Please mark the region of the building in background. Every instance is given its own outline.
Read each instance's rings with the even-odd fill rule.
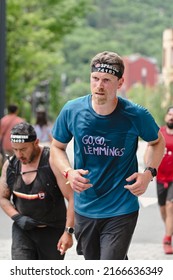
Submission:
[[[163,83],[165,86],[165,105],[173,103],[173,29],[171,28],[169,29],[164,30],[163,35],[163,51],[162,70],[162,77]]]
[[[124,88],[125,92],[126,92],[138,84],[142,84],[145,87],[153,87],[157,85],[159,78],[159,73],[156,60],[154,58],[146,57],[143,56],[139,54],[134,54],[127,56],[123,57],[123,58],[125,65],[124,79],[125,78],[124,84]]]

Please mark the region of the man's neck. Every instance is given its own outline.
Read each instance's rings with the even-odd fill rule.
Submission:
[[[118,99],[117,97],[116,99],[109,104],[108,103],[102,104],[98,104],[92,100],[92,107],[95,112],[100,115],[108,115],[112,113],[115,109],[117,107]]]
[[[173,129],[171,129],[166,126],[166,132],[171,135],[173,135]]]

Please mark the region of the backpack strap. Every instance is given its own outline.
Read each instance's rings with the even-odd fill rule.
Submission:
[[[41,158],[39,167],[38,168],[38,173],[37,173],[41,182],[43,183],[45,187],[47,192],[51,195],[53,200],[55,201],[57,198],[59,201],[59,197],[63,195],[62,194],[58,186],[56,178],[50,166],[49,162],[50,148],[46,146],[45,146],[43,150]]]
[[[6,173],[6,178],[8,179],[6,179],[8,187],[9,187],[11,192],[13,191],[13,186],[18,175],[20,174],[19,169],[19,162],[14,154],[11,158],[8,156],[9,165],[8,165]]]

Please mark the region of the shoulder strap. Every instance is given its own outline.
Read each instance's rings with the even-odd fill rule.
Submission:
[[[20,174],[19,169],[19,162],[16,157],[17,156],[13,155],[12,158],[9,158],[8,156],[9,164],[7,168],[6,174],[6,178],[7,184],[11,191],[13,190],[13,187],[16,177]]]
[[[43,149],[43,150],[40,161],[39,167],[46,165],[49,165],[49,161],[50,149],[48,146],[44,146]]]
[[[48,193],[52,196],[53,200],[55,200],[61,196],[62,196],[62,194],[58,186],[56,178],[50,166],[49,162],[50,148],[45,146],[42,153],[39,166],[38,169],[38,173],[37,173],[41,182],[43,182],[44,185]]]
[[[43,151],[41,156],[40,163],[38,167],[38,170],[45,169],[46,167],[46,173],[49,175],[50,179],[54,181],[54,183],[56,182],[56,178],[51,168],[49,163],[50,149],[49,147],[45,146],[43,149]]]

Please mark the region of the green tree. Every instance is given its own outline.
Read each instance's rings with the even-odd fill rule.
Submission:
[[[127,98],[136,103],[148,109],[152,114],[158,124],[163,125],[164,121],[164,117],[166,109],[164,103],[164,87],[160,85],[156,86],[155,88],[143,87],[142,85],[138,85],[138,86],[132,88],[128,93]]]
[[[56,75],[59,66],[64,63],[64,59],[61,42],[63,37],[66,34],[70,33],[74,28],[80,24],[80,20],[85,14],[89,6],[89,1],[79,0],[44,0],[40,1],[34,0],[27,1],[19,0],[8,0],[7,3],[7,90],[6,103],[15,102],[19,104],[21,108],[24,108],[23,113],[24,115],[25,109],[24,104],[30,100],[33,92],[39,83],[45,80],[49,80],[51,85],[50,87],[51,93],[50,99],[55,99],[58,104],[58,92],[60,81],[60,77]]]

